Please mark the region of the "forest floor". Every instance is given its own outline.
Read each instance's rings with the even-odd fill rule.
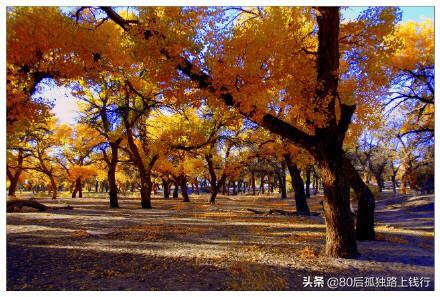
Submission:
[[[268,210],[273,208],[294,211],[294,199],[282,200],[272,196],[220,196],[215,205],[207,204],[208,195],[192,195],[190,204],[179,200],[154,198],[152,210],[141,209],[139,197],[120,197],[120,209],[108,209],[108,200],[93,193],[86,193],[87,198],[75,199],[61,198],[56,201],[39,197],[40,202],[50,205],[68,204],[74,206],[73,210],[56,210],[37,212],[24,209],[21,213],[7,213],[7,290],[316,290],[333,288],[336,281],[339,286],[335,289],[356,290],[374,289],[387,290],[433,290],[434,283],[434,196],[395,195],[383,192],[377,199],[376,217],[378,241],[357,242],[361,257],[354,260],[328,258],[320,255],[325,239],[324,219],[319,215],[310,217],[254,214],[246,208]],[[322,196],[317,195],[309,199],[311,210],[320,213]],[[323,288],[320,278],[324,279]]]

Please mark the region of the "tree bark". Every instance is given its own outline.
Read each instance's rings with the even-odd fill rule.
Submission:
[[[57,197],[57,187],[55,179],[53,175],[51,174],[47,176],[49,176],[49,177],[52,190],[52,198],[54,201]]]
[[[252,191],[252,195],[255,196],[256,194],[256,187],[255,176],[254,172],[252,172],[251,181]]]
[[[82,185],[81,178],[77,178],[75,182],[75,186],[73,191],[72,194],[72,198],[76,198],[76,194],[78,193],[79,194],[79,198],[82,198]]]
[[[308,206],[304,189],[304,183],[299,170],[295,163],[292,162],[289,154],[286,154],[284,157],[288,169],[291,176],[292,184],[294,191],[296,207],[297,212],[307,214],[311,214]]]
[[[111,151],[112,153],[111,158],[108,163],[108,173],[107,171],[108,176],[109,198],[110,208],[118,208],[119,206],[117,194],[116,173],[116,169],[118,161],[118,153],[119,145],[120,141],[116,142],[112,142],[110,143]]]
[[[183,174],[179,177],[179,181],[181,189],[183,200],[183,202],[190,202],[189,196],[187,190],[187,180],[185,175]]]
[[[343,165],[344,171],[348,177],[350,186],[355,192],[357,197],[358,203],[358,208],[356,216],[356,238],[359,240],[375,240],[374,222],[374,218],[375,200],[373,194],[367,185],[366,185],[357,171],[351,163],[345,156],[343,160]]]
[[[391,177],[393,190],[393,193],[396,193],[397,191],[396,176],[394,173]]]
[[[310,191],[311,175],[311,167],[309,166],[307,166],[306,171],[305,192],[306,198],[310,198]]]
[[[162,181],[163,187],[164,198],[167,199],[169,199],[170,193],[169,181],[167,179],[163,179]]]
[[[20,174],[21,174],[21,170],[17,171],[16,169],[15,174],[10,173],[9,170],[10,169],[7,169],[8,173],[7,174],[10,181],[10,183],[8,191],[8,196],[15,197],[16,190]]]
[[[174,182],[173,197],[174,198],[178,198],[178,183],[176,182]]]
[[[378,192],[382,192],[383,190],[382,184],[382,180],[381,175],[375,175],[376,182],[378,187]]]
[[[353,258],[358,255],[355,238],[354,225],[352,215],[350,211],[349,188],[349,183],[342,169],[341,159],[337,157],[335,151],[335,155],[331,156],[325,160],[318,161],[323,182],[324,190],[324,213],[327,227],[325,251],[326,256],[349,258]]]
[[[14,173],[13,174],[7,165],[7,177],[8,177],[10,181],[10,185],[8,191],[8,196],[15,197],[16,190],[18,183],[20,175],[21,175],[24,157],[24,154],[23,149],[20,148],[18,151],[17,161],[17,165],[14,171]]]
[[[151,196],[152,186],[151,177],[149,172],[145,172],[142,175],[140,171],[141,177],[140,191],[141,195],[141,207],[147,209],[148,209],[152,208],[151,201]]]

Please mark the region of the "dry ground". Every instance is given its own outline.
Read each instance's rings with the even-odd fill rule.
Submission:
[[[331,259],[318,255],[325,241],[325,226],[322,216],[305,217],[274,215],[259,215],[246,211],[248,207],[267,210],[271,208],[294,210],[292,199],[282,201],[278,198],[266,196],[220,196],[216,205],[208,205],[206,195],[191,196],[192,202],[186,203],[176,200],[153,199],[153,210],[140,209],[139,197],[120,197],[120,209],[109,209],[107,200],[92,193],[86,193],[86,199],[60,199],[56,202],[42,198],[38,200],[48,205],[71,204],[74,210],[55,210],[44,212],[7,213],[7,290],[277,290],[310,289],[303,287],[303,278],[308,276],[341,277],[395,277],[399,278],[420,277],[430,278],[429,289],[433,289],[434,273],[434,223],[433,196],[394,196],[390,193],[381,195],[377,202],[376,220],[379,240],[374,242],[357,242],[361,256],[355,260]],[[319,212],[321,196],[310,198],[311,210]]]

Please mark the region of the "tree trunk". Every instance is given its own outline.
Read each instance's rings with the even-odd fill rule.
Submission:
[[[49,175],[52,191],[52,198],[54,201],[57,197],[57,187],[55,179],[53,175]]]
[[[174,198],[178,198],[178,183],[176,182],[174,182],[173,197]]]
[[[148,209],[152,208],[151,201],[151,196],[152,186],[151,177],[149,173],[145,173],[141,175],[140,194],[141,192],[141,207],[147,209]]]
[[[319,161],[318,163],[323,181],[324,191],[324,212],[327,230],[326,236],[325,255],[333,257],[353,258],[358,255],[355,238],[354,224],[350,208],[349,183],[342,169],[342,161],[338,160],[336,153],[328,159]]]
[[[381,175],[375,175],[376,182],[378,187],[378,191],[381,192],[383,191],[382,182],[382,180]]]
[[[255,196],[256,194],[256,184],[255,179],[255,175],[252,171],[251,181],[252,189],[252,195]]]
[[[392,180],[393,193],[396,193],[397,191],[396,179],[396,175],[394,173],[391,178]]]
[[[262,175],[260,179],[260,194],[264,194],[265,191],[264,186],[264,175]]]
[[[18,183],[20,175],[21,175],[23,163],[25,157],[24,156],[23,149],[19,149],[18,152],[17,161],[17,165],[15,169],[13,175],[7,165],[7,175],[10,181],[10,185],[8,191],[8,196],[15,197],[16,190]]]
[[[119,207],[117,194],[116,173],[116,168],[118,161],[118,153],[119,143],[110,143],[110,145],[112,153],[111,159],[108,164],[108,181],[110,204],[110,208],[117,208]],[[107,182],[106,185],[107,187]]]
[[[80,178],[78,178],[77,180],[76,178],[75,185],[74,189],[72,193],[72,198],[76,198],[76,194],[78,193],[79,194],[79,198],[82,198],[82,183]]]
[[[190,202],[189,197],[187,191],[187,180],[185,175],[183,173],[179,178],[180,185],[182,193],[183,201],[184,202]]]
[[[374,196],[370,189],[364,182],[359,174],[351,163],[350,160],[344,157],[343,162],[343,169],[349,180],[350,186],[355,192],[357,197],[358,203],[358,208],[356,216],[356,238],[359,240],[375,240],[374,221],[374,217],[375,201]]]
[[[285,161],[282,161],[281,164],[281,171],[277,174],[279,182],[279,186],[281,197],[281,199],[286,199],[287,197],[287,192],[286,179],[286,175],[285,173],[286,169],[286,165]]]
[[[9,177],[10,183],[10,185],[8,191],[8,195],[12,197],[15,197],[16,190],[19,178],[21,171],[18,173],[18,175],[16,171],[16,173],[10,177]],[[7,175],[9,176],[9,174]]]
[[[306,178],[305,187],[306,185],[305,192],[306,198],[310,198],[310,191],[311,175],[311,167],[309,166],[307,166],[306,173]]]
[[[308,206],[304,189],[304,183],[299,170],[295,163],[292,162],[290,155],[286,154],[284,157],[288,169],[291,176],[292,184],[294,191],[296,207],[297,212],[302,213],[309,215],[310,211]]]
[[[163,184],[163,189],[164,197],[165,199],[169,199],[170,193],[169,181],[165,179],[162,180]]]
[[[200,191],[199,184],[197,177],[195,178],[194,179],[195,189],[195,193],[198,195],[200,195]]]

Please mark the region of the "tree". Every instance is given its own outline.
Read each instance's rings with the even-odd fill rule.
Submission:
[[[82,117],[81,122],[90,126],[101,134],[107,141],[98,147],[102,153],[104,162],[107,164],[107,177],[109,185],[109,189],[110,207],[115,208],[119,207],[117,195],[116,172],[117,165],[119,161],[119,150],[122,140],[123,142],[122,126],[120,122],[116,102],[117,98],[114,91],[113,85],[111,80],[106,80],[103,75],[99,81],[91,81],[87,84],[84,82],[75,85],[75,90],[77,98],[84,102],[81,106]]]

